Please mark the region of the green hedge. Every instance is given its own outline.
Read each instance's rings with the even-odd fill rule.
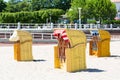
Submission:
[[[31,12],[23,12],[9,13],[0,13],[0,22],[3,23],[15,23],[19,22],[26,23],[32,23],[30,22],[35,23],[45,23],[47,18],[49,21],[50,19],[50,15],[51,17],[52,22],[56,22],[60,16],[60,15],[64,14],[64,11],[60,9],[45,9],[47,10],[43,10]]]
[[[106,20],[102,22],[105,24],[120,24],[120,20]]]
[[[90,24],[91,23],[96,24],[96,20],[87,20],[87,23]]]

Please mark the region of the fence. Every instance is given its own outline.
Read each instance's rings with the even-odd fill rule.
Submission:
[[[43,42],[49,42],[47,41],[52,42],[56,42],[57,41],[54,37],[52,33],[31,33],[33,38],[33,41],[38,42],[42,41]],[[2,33],[4,32],[0,32],[0,42],[8,42],[8,41],[10,37],[13,33],[11,32],[6,32]]]
[[[120,35],[111,35],[111,40],[116,41],[116,40],[120,40]]]
[[[86,30],[87,29],[91,29],[98,28],[99,29],[100,28],[110,30],[118,30],[119,29],[120,31],[120,25],[118,24],[113,24],[115,25],[111,24],[100,24],[102,25],[98,24],[79,24],[81,25],[74,23],[76,24],[56,24],[50,23],[52,24],[48,23],[50,24],[45,24],[31,23],[21,23],[17,22],[19,23],[0,23],[0,29],[2,30],[6,30],[4,29],[9,30],[7,29],[12,30],[19,28],[29,30],[51,30],[55,28],[66,28],[81,29]]]
[[[33,41],[36,42],[57,42],[57,41],[54,37],[52,33],[31,33],[33,37]],[[4,32],[0,32],[0,42],[8,42],[8,40],[12,34],[12,32],[8,32],[2,33]],[[115,40],[120,40],[120,35],[111,35],[111,39],[112,41]],[[90,38],[90,35],[88,34],[86,34],[87,38],[88,42]]]
[[[120,25],[115,25],[109,24],[111,25],[104,24],[106,25],[94,24],[80,24],[82,25],[74,24],[52,24],[54,23],[48,24],[39,24],[35,23],[37,24],[33,23],[0,23],[0,42],[4,42],[8,41],[8,40],[12,34],[14,30],[20,28],[24,30],[26,30],[30,32],[31,32],[32,36],[33,36],[33,40],[36,42],[44,41],[45,43],[45,41],[48,42],[55,42],[56,40],[53,36],[52,32],[54,28],[69,28],[81,30],[87,30],[96,28],[97,29],[102,28],[100,29],[111,30],[120,30]],[[120,35],[111,35],[111,40],[120,40]],[[89,41],[90,36],[91,35],[87,34],[87,38]]]

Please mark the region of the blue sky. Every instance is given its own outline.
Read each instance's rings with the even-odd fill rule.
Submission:
[[[7,2],[9,1],[7,0],[3,0]]]

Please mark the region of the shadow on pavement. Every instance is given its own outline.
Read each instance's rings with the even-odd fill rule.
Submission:
[[[115,57],[120,58],[120,55],[112,55],[109,57]]]
[[[112,55],[108,58],[119,59],[120,59],[120,55]]]
[[[96,69],[95,69],[90,68],[82,71],[86,72],[106,72],[104,70]]]
[[[47,60],[42,59],[35,59],[37,60],[33,60],[33,62],[43,62]]]
[[[75,71],[77,72],[73,72],[71,73],[82,72],[105,72],[105,70],[96,69],[92,68],[94,69],[91,68],[89,68],[85,70]]]

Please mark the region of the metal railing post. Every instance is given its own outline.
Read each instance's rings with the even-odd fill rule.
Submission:
[[[20,22],[18,22],[17,30],[18,29],[20,29]]]
[[[77,30],[77,23],[75,23],[75,30]]]
[[[113,29],[112,24],[110,24],[110,29]]]
[[[51,35],[51,41],[53,38],[52,33]]]
[[[51,29],[53,29],[53,23],[51,23]]]
[[[42,33],[42,41],[43,39],[44,33]]]

